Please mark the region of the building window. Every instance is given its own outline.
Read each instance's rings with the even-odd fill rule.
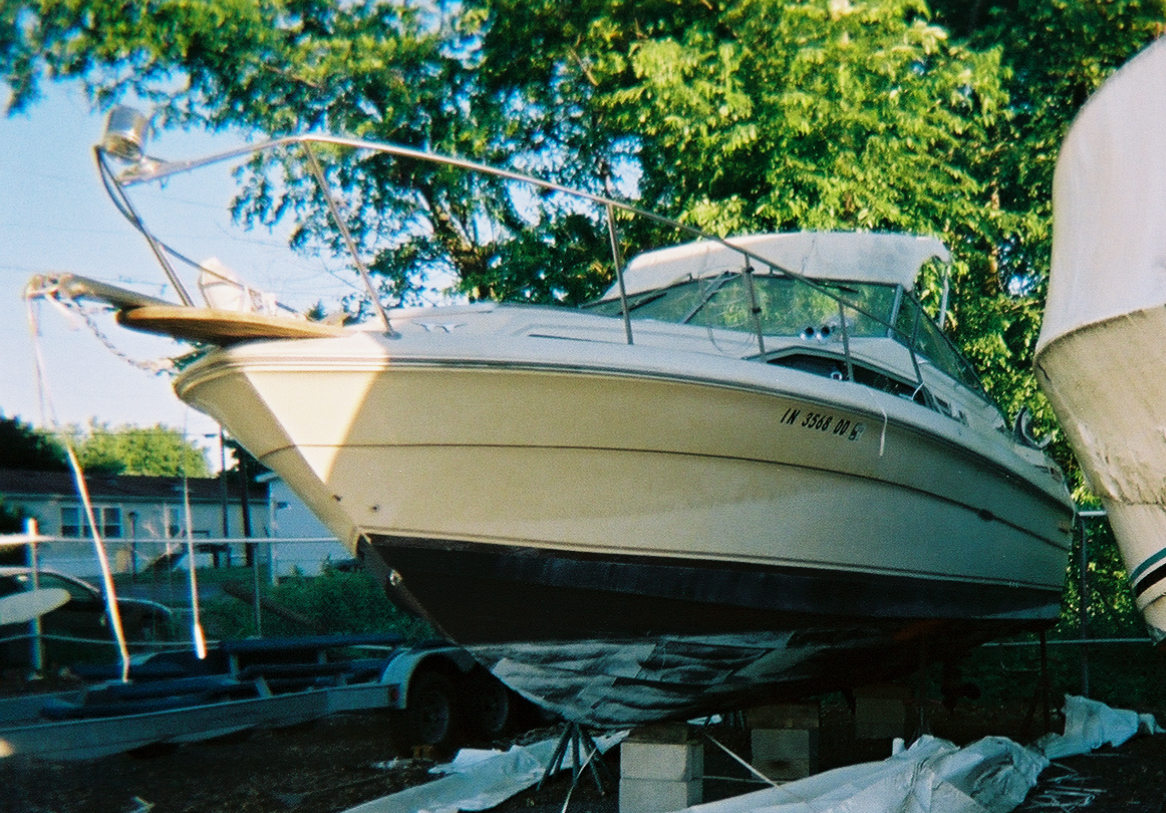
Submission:
[[[83,509],[79,506],[61,506],[61,536],[68,538],[82,538],[88,536],[88,523]],[[107,506],[94,506],[94,515],[99,526],[101,535],[106,538],[120,538],[123,534],[122,512],[119,507]]]
[[[82,518],[83,514],[80,508],[76,506],[63,506],[61,509],[61,518],[60,533],[62,537],[77,538],[82,537],[84,524]]]
[[[102,527],[102,535],[107,538],[118,538],[123,535],[122,510],[117,507],[102,507],[95,510],[96,516]]]

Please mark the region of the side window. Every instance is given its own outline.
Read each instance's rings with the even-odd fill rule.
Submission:
[[[0,596],[12,595],[17,593],[24,592],[25,588],[21,580],[15,577],[7,576],[0,578]]]
[[[983,387],[970,365],[959,353],[947,338],[922,310],[912,297],[904,297],[895,321],[894,337],[910,348],[913,343],[915,350],[953,378],[971,390],[981,392]]]
[[[39,573],[38,578],[38,584],[40,588],[59,588],[64,589],[69,593],[71,601],[82,602],[92,602],[96,600],[95,593],[82,585],[52,573]]]

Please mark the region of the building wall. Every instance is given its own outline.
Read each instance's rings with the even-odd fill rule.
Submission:
[[[186,513],[180,497],[170,501],[93,498],[93,509],[113,572],[142,571],[157,559],[186,545]],[[38,544],[38,558],[42,565],[83,577],[91,577],[101,572],[80,500],[74,497],[36,497],[22,496],[18,502],[37,518],[40,535],[51,538]],[[222,502],[192,502],[190,511],[192,535],[196,545],[198,566],[212,565],[216,556],[206,547],[222,539]],[[268,535],[267,505],[257,499],[250,507],[253,536]],[[228,526],[232,536],[241,536],[243,515],[240,505],[228,505]],[[243,561],[243,545],[235,541],[229,547],[232,560]],[[225,556],[220,552],[219,561],[225,564]],[[181,567],[190,566],[183,560]]]
[[[144,572],[162,557],[171,556],[179,568],[188,568],[185,512],[180,484],[118,478],[92,493],[93,510],[111,568],[116,572]],[[260,562],[270,562],[274,576],[317,575],[325,565],[351,560],[353,554],[333,536],[279,478],[269,473],[260,478],[267,484],[267,500],[257,496],[250,502],[251,534],[258,541]],[[82,577],[96,577],[101,571],[81,502],[64,483],[32,479],[6,491],[9,499],[37,518],[39,534],[47,539],[37,544],[40,564]],[[246,558],[242,509],[236,495],[227,502],[226,533],[224,537],[223,502],[214,484],[201,483],[197,492],[192,489],[190,504],[191,530],[196,552],[194,559],[197,567],[243,563]]]
[[[334,537],[331,533],[287,486],[280,478],[272,476],[268,479],[269,509],[269,524],[272,536],[284,541],[272,541],[271,548],[273,571],[278,576],[287,576],[297,572],[307,575],[317,575],[324,565],[351,559],[353,554]]]

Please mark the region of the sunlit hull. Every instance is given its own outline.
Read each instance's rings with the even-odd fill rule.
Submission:
[[[424,614],[517,690],[576,720],[616,725],[690,714],[756,698],[870,682],[917,667],[922,641],[939,657],[1057,616],[1067,550],[1070,509],[1056,475],[1015,454],[998,432],[979,435],[965,425],[888,394],[782,367],[685,352],[682,327],[671,340],[628,345],[562,339],[568,332],[590,330],[597,318],[566,314],[549,327],[537,309],[521,330],[488,323],[521,308],[493,313],[435,311],[399,325],[397,340],[366,332],[334,339],[252,343],[214,352],[185,372],[176,383],[180,397],[215,417],[302,496],[310,507],[382,577],[394,598]],[[460,326],[436,331],[426,318]]]

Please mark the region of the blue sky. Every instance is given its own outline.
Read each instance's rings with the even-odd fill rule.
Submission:
[[[81,90],[54,86],[47,97],[24,114],[0,119],[0,311],[0,411],[41,426],[42,419],[32,340],[22,291],[30,276],[47,270],[68,271],[109,280],[132,272],[146,278],[156,267],[144,243],[110,203],[99,180],[91,147],[102,135],[104,117],[91,112]],[[68,320],[55,309],[42,305],[38,307],[41,345],[53,409],[62,423],[84,423],[92,419],[115,424],[187,426],[192,435],[215,431],[215,423],[185,407],[173,394],[168,379],[153,376],[130,365],[102,345],[87,329],[73,330]],[[148,360],[174,353],[174,343],[112,331],[111,338],[124,341],[127,354]]]
[[[187,431],[193,439],[218,430],[214,422],[183,405],[174,395],[168,378],[155,376],[134,367],[105,346],[86,328],[75,329],[64,315],[44,303],[37,307],[39,331],[34,344],[21,292],[32,275],[47,271],[70,271],[173,299],[160,269],[140,235],[121,216],[105,194],[91,151],[104,129],[104,114],[92,113],[80,88],[52,85],[45,98],[24,114],[0,119],[0,346],[0,412],[43,426],[34,355],[38,343],[44,358],[52,411],[61,423],[164,424]],[[144,188],[133,195],[144,218],[198,259],[217,255],[255,284],[276,291],[281,299],[305,308],[319,297],[346,290],[325,275],[321,291],[320,262],[288,261],[285,249],[279,249],[280,261],[252,257],[226,215],[225,206],[233,189],[227,168],[172,180],[164,191]],[[167,132],[148,148],[149,154],[175,159],[199,156],[237,146],[239,138]],[[107,319],[102,327],[121,353],[142,361],[178,355],[184,348],[170,341],[128,332]],[[274,250],[280,240],[263,233],[257,237],[263,251]],[[179,202],[158,216],[149,204],[163,204],[162,194]]]

